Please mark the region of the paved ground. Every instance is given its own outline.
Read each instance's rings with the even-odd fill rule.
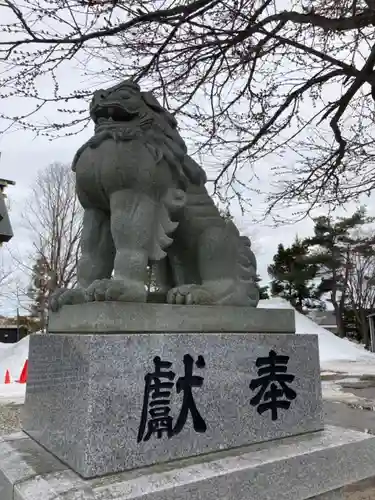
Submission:
[[[0,405],[0,436],[3,435],[9,434],[16,431],[20,430],[20,410],[23,405],[11,404],[4,405]]]
[[[375,412],[373,411],[365,410],[357,408],[352,408],[342,403],[337,403],[325,402],[324,404],[325,422],[332,425],[336,425],[361,431],[368,432],[375,435]],[[375,472],[375,465],[374,470]]]
[[[375,434],[375,411],[350,407],[346,404],[340,403],[324,402],[325,421],[330,424],[350,428]],[[343,500],[375,500],[375,480],[371,479],[350,487],[345,488],[342,492],[342,496]],[[360,397],[375,401],[375,387],[365,387],[360,389],[349,386],[342,388]]]
[[[349,487],[345,488],[342,492],[342,500],[375,500],[375,479],[370,480],[362,481],[361,483],[354,486]]]

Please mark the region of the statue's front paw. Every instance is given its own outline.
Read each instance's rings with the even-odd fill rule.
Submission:
[[[59,301],[62,295],[65,293],[66,289],[62,288],[64,289],[58,289],[54,291],[51,295],[49,299],[49,308],[52,312],[56,312],[59,310],[60,306]]]
[[[89,302],[99,301],[103,301],[107,300],[106,298],[107,292],[109,285],[110,279],[103,279],[101,280],[96,280],[89,285],[85,291],[86,301]]]
[[[88,302],[95,301],[112,301],[135,302],[146,302],[147,292],[143,283],[130,280],[120,280],[105,279],[94,281],[86,290],[86,299]]]
[[[78,304],[84,303],[86,300],[84,290],[80,288],[75,288],[73,289],[59,289],[54,292],[50,298],[50,308],[52,312],[56,312],[60,309],[65,305],[69,305]]]
[[[212,294],[206,289],[203,286],[191,284],[193,285],[184,285],[171,289],[168,293],[167,298],[167,302],[171,304],[188,305],[208,305],[213,304],[214,298]]]

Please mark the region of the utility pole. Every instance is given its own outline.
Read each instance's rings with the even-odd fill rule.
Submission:
[[[15,181],[0,178],[0,248],[4,242],[8,242],[13,236],[12,226],[11,225],[5,200],[6,200],[6,195],[4,191],[7,186],[11,185],[15,185]],[[18,308],[17,311],[17,335],[19,340],[19,329]],[[1,158],[1,151],[0,153],[0,160]]]
[[[6,195],[3,190],[10,185],[15,185],[15,182],[11,180],[5,179],[0,178],[0,247],[4,242],[8,242],[13,236],[13,233],[5,201]],[[0,160],[1,158],[1,151],[0,153]]]

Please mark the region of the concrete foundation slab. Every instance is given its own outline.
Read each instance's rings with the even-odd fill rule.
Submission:
[[[324,431],[241,448],[173,462],[89,480],[83,479],[68,468],[57,462],[55,458],[22,433],[0,440],[0,500],[199,500],[276,500],[305,500],[314,498],[318,500],[340,500],[342,488],[374,476],[375,450],[375,436],[334,427],[328,427]]]

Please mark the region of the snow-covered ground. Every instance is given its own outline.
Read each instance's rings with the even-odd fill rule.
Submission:
[[[29,338],[27,337],[14,344],[8,344],[0,343],[0,404],[11,403],[17,403],[22,404],[25,396],[25,384],[20,384],[16,382],[19,378],[25,362],[28,357],[29,345]],[[10,384],[4,384],[6,371],[9,370],[12,383]]]
[[[353,403],[359,403],[362,399],[343,391],[340,384],[349,378],[352,383],[361,375],[375,375],[375,354],[368,352],[361,346],[344,339],[339,338],[315,323],[307,317],[295,311],[296,327],[296,334],[317,334],[319,341],[319,350],[322,375],[335,375],[336,380],[323,381],[322,386],[325,399]],[[19,378],[26,359],[28,358],[29,340],[28,337],[15,344],[0,344],[0,403],[12,402],[17,403],[23,403],[25,390],[25,384],[19,384],[15,381]],[[293,308],[287,301],[280,299],[272,299],[260,301],[259,308]],[[4,384],[6,370],[10,371],[13,384]]]
[[[351,383],[360,381],[358,377],[365,375],[373,375],[375,378],[375,353],[371,353],[365,350],[364,347],[354,343],[346,339],[341,339],[329,331],[316,324],[309,318],[296,311],[295,310],[296,330],[296,334],[318,334],[320,363],[322,376],[334,375],[335,380],[322,380],[322,389],[324,399],[336,402],[341,402],[361,406],[371,406],[368,401],[349,392],[344,391],[341,384],[350,381]],[[288,302],[282,299],[274,298],[273,299],[261,301],[258,307],[264,308],[291,309],[292,307]]]
[[[352,362],[359,362],[365,365],[375,376],[375,354],[366,351],[363,347],[352,342],[346,339],[341,339],[332,333],[313,322],[311,319],[296,311],[295,310],[296,330],[296,334],[317,334],[319,341],[319,350],[321,367],[323,371],[347,371],[354,375],[359,373]],[[291,305],[283,299],[273,298],[274,299],[260,301],[258,308],[292,309]]]
[[[11,404],[9,403],[18,404],[23,404],[25,399],[25,395],[26,385],[24,384],[12,383],[8,385],[0,384],[0,404]]]
[[[19,342],[12,344],[8,344],[0,343],[0,383],[4,382],[5,374],[6,370],[10,370],[9,371],[13,380],[18,380],[20,375],[26,359],[28,358],[29,344],[29,337],[26,337]]]

